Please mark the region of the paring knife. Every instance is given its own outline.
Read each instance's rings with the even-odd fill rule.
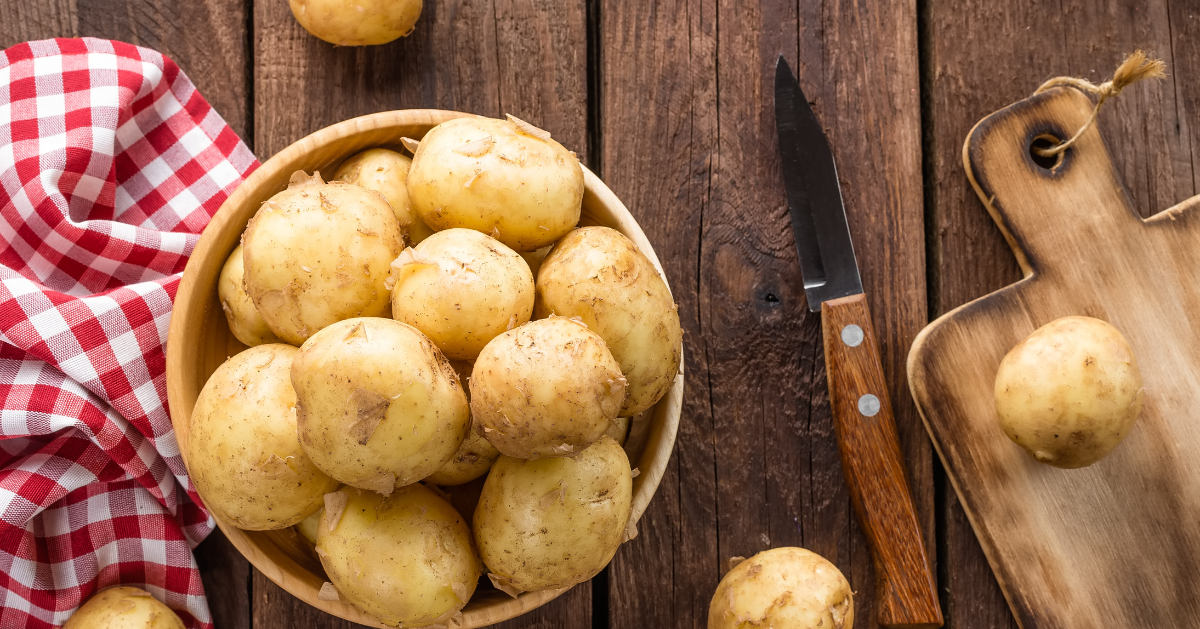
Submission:
[[[875,336],[849,232],[834,160],[827,138],[783,55],[777,59],[775,82],[775,115],[783,175],[802,276],[810,310],[821,313],[829,392],[844,473],[858,517],[870,543],[876,573],[881,627],[941,627],[943,621],[935,584],[906,475]]]

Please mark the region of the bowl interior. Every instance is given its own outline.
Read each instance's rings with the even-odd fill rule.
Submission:
[[[470,114],[432,110],[408,110],[379,113],[346,121],[317,132],[288,147],[262,165],[225,202],[203,234],[185,270],[178,290],[167,346],[167,389],[172,422],[182,451],[186,452],[188,425],[199,392],[210,375],[227,358],[247,348],[229,332],[215,289],[222,265],[238,243],[245,226],[263,202],[286,187],[292,172],[317,170],[329,177],[344,159],[369,147],[384,147],[403,152],[401,137],[418,139],[439,122]],[[221,530],[258,570],[290,593],[327,612],[361,624],[383,627],[348,603],[318,600],[317,593],[327,577],[311,548],[292,528],[275,531],[243,531],[218,520]],[[655,491],[668,463],[678,424],[683,385],[682,369],[671,390],[648,414],[640,455],[634,463],[642,473],[634,479],[632,519],[637,522]],[[620,201],[597,177],[585,169],[586,188],[580,225],[603,225],[617,229],[633,240],[662,274],[662,268],[643,232]],[[526,593],[515,599],[482,584],[464,611],[463,627],[480,627],[511,618],[541,605],[568,589]]]

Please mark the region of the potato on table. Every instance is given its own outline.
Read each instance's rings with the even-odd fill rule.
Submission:
[[[120,586],[105,589],[96,593],[74,612],[61,629],[184,629],[184,624],[175,612],[152,596],[149,592],[136,587]]]
[[[1131,346],[1119,330],[1106,322],[1089,317],[1073,316],[1058,319],[1038,329],[1011,350],[1002,360],[996,376],[994,394],[995,406],[1001,427],[1007,436],[1043,463],[1062,468],[1078,468],[1093,464],[1114,449],[1130,432],[1141,409],[1144,391],[1141,374]]]
[[[340,46],[359,46],[384,44],[411,33],[422,10],[422,0],[289,0],[291,11],[300,25],[313,35],[327,42]]]
[[[707,627],[711,629],[744,629],[750,627],[773,627],[779,629],[852,629],[854,618],[853,595],[849,584],[837,567],[817,554],[801,548],[782,547],[761,552],[735,565],[720,582],[710,604]]]
[[[244,287],[243,245],[239,245],[232,253],[222,268],[218,282],[218,297],[231,331],[238,340],[248,346],[282,342],[269,328]]]
[[[350,603],[388,625],[410,627],[438,624],[446,625],[470,599],[482,571],[467,523],[452,505],[419,483],[398,489],[386,498],[373,492],[349,488],[330,494],[326,501],[325,516],[319,523],[316,551],[339,599]]]
[[[584,227],[573,231],[558,242],[543,262],[538,274],[534,319],[541,319],[551,315],[578,317],[604,339],[628,381],[628,393],[620,412],[620,416],[633,416],[654,405],[670,388],[679,371],[682,335],[677,309],[666,284],[651,263],[628,238],[615,230],[605,227]]]
[[[324,494],[337,487],[337,482],[317,468],[303,452],[296,434],[296,396],[289,378],[297,348],[281,344],[269,344],[255,347],[235,355],[216,370],[200,392],[191,419],[186,456],[188,470],[205,504],[217,517],[242,529],[259,530],[281,529],[299,523],[321,506]]]
[[[413,327],[384,318],[358,318],[339,322],[316,333],[302,346],[293,364],[291,376],[298,400],[297,413],[300,443],[315,465],[342,483],[386,494],[433,474],[455,455],[469,427],[469,407],[465,394],[451,365],[431,341]]]
[[[388,312],[390,293],[385,287],[391,263],[403,249],[403,235],[391,207],[380,195],[355,185],[338,182],[323,183],[318,172],[310,178],[297,171],[289,188],[271,197],[250,222],[243,238],[246,289],[270,329],[285,342],[298,346],[318,330],[337,321],[360,316],[383,316]]]
[[[422,139],[414,157],[408,180],[410,200],[423,219],[432,229],[467,228],[489,234],[518,252],[532,251],[553,243],[573,228],[579,221],[584,190],[584,175],[578,159],[545,132],[510,116],[508,120],[481,118],[462,118],[450,120],[431,129]]]
[[[559,457],[530,460],[501,456],[487,477],[474,517],[474,531],[481,558],[490,571],[493,582],[507,591],[531,591],[565,587],[590,579],[607,565],[624,539],[631,511],[632,475],[627,457],[619,445],[606,435],[573,458]]]
[[[381,148],[366,150],[347,159],[335,173],[334,179],[359,186],[382,194],[393,210],[399,222],[407,231],[407,240],[414,244],[419,243],[433,233],[411,206],[406,185],[412,159],[398,152]]]
[[[487,235],[468,229],[449,229],[434,234],[416,246],[405,250],[392,264],[392,317],[419,329],[434,342],[449,359],[474,360],[486,344],[498,335],[528,321],[533,311],[534,297],[533,277],[525,261],[508,247]]]
[[[501,453],[518,458],[532,458],[574,455],[600,438],[616,418],[626,393],[626,384],[619,365],[600,336],[579,322],[560,316],[531,322],[500,335],[485,347],[475,363],[470,381],[472,415],[484,431],[484,435]]]

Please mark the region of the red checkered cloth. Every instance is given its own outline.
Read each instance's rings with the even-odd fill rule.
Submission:
[[[117,583],[142,587],[177,611],[188,626],[210,628],[212,623],[192,549],[214,528],[187,476],[167,411],[164,347],[172,305],[182,271],[200,232],[224,200],[257,164],[253,155],[172,61],[154,51],[119,42],[87,38],[38,41],[9,48],[0,56],[0,607],[0,628],[56,626],[97,590]]]

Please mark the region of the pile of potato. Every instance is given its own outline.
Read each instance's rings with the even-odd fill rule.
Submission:
[[[452,624],[485,573],[492,585],[508,593],[563,588],[595,576],[634,532],[630,517],[634,475],[621,443],[631,417],[649,409],[667,392],[679,370],[681,334],[675,303],[658,271],[627,237],[607,227],[578,227],[584,190],[584,174],[576,157],[541,130],[511,116],[508,120],[460,118],[436,126],[417,144],[413,158],[381,148],[348,158],[328,184],[318,174],[295,173],[289,187],[263,204],[221,273],[217,291],[232,333],[251,348],[225,361],[205,384],[193,412],[185,455],[194,481],[209,510],[224,521],[244,529],[267,530],[300,525],[329,577],[320,597],[347,601],[390,626]],[[476,492],[457,488],[487,475]]]

